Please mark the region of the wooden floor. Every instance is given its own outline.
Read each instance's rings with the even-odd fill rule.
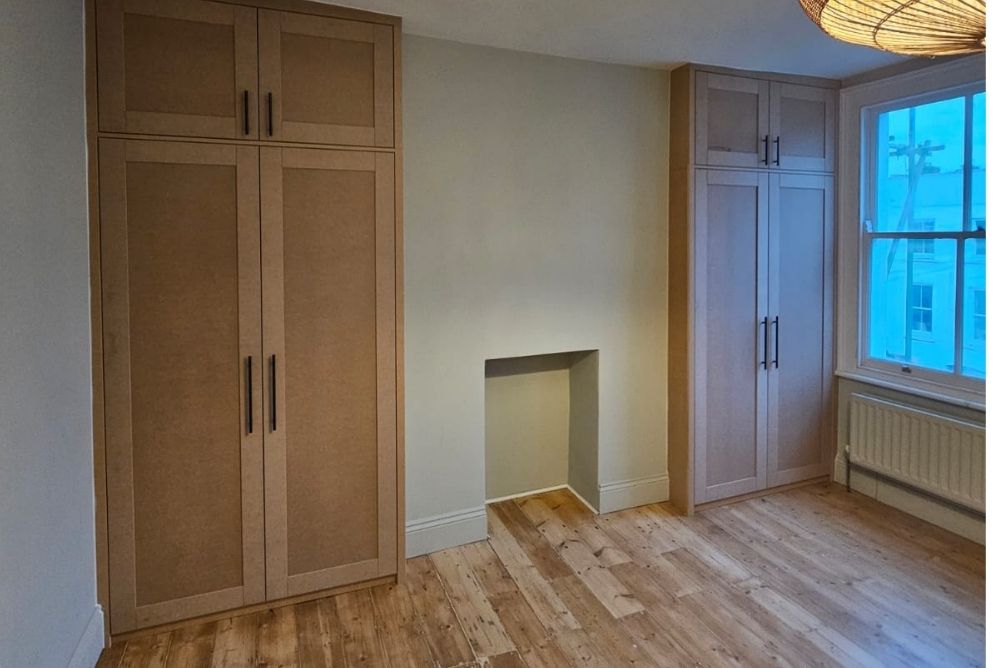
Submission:
[[[853,665],[940,666],[984,664],[984,548],[840,487],[824,483],[680,517],[661,504],[595,517],[567,492],[554,492],[489,507],[489,540],[409,560],[405,586],[386,586],[129,641],[104,652],[100,666],[542,666],[776,666]]]

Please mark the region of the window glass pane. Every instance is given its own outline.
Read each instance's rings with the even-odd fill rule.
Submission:
[[[955,339],[955,320],[956,240],[935,238],[932,251],[928,253],[922,241],[883,238],[872,240],[869,279],[869,353],[872,358],[948,372],[954,371]]]
[[[877,120],[875,193],[877,202],[875,213],[875,230],[887,232],[917,230],[917,220],[926,229],[937,230],[957,231],[963,228],[963,172],[965,160],[965,110],[966,100],[965,96],[880,113]]]
[[[982,255],[976,252],[977,244],[982,239],[967,239],[965,249],[963,300],[963,363],[962,374],[980,378],[985,378],[986,332],[985,251]]]
[[[972,123],[971,134],[972,138],[971,183],[970,221],[973,229],[985,229],[986,224],[985,205],[985,143],[986,139],[985,116],[985,92],[972,96]]]

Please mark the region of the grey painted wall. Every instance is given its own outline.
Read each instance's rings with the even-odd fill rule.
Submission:
[[[403,48],[405,167],[405,263],[407,520],[412,521],[482,506],[485,499],[484,361],[488,359],[584,350],[599,350],[599,481],[606,484],[666,473],[666,297],[668,74],[660,71],[592,63],[467,45],[406,35]]]
[[[77,0],[0,0],[0,126],[5,130],[0,152],[0,413],[0,667],[66,666],[95,611],[96,599],[89,331],[88,243],[85,159],[83,5]]]
[[[575,354],[570,374],[570,412],[569,439],[572,455],[569,459],[567,476],[569,486],[595,509],[600,505],[598,458],[598,442],[600,409],[597,389],[600,385],[599,378],[599,352]]]

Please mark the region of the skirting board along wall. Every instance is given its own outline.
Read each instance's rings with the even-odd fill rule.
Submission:
[[[413,521],[406,523],[406,541],[408,558],[430,553],[487,538],[487,518],[485,505]],[[600,485],[601,514],[637,506],[661,502],[669,499],[669,484],[666,474]],[[591,512],[595,510],[578,492],[568,485],[561,485],[557,487],[520,494],[510,498],[517,498],[555,489],[568,488]]]
[[[104,616],[101,606],[97,605],[84,631],[77,644],[73,654],[68,664],[68,668],[92,668],[97,663],[104,648]]]
[[[646,505],[666,501],[669,497],[669,480],[666,474],[658,475],[600,485],[600,504],[599,509],[602,514],[642,505]]]
[[[406,554],[408,558],[430,553],[468,543],[487,539],[487,519],[485,506],[480,506],[413,521],[406,522]]]
[[[851,475],[851,490],[870,496],[884,503],[985,546],[985,520],[941,503],[920,493],[898,485],[885,478],[872,475],[853,467]],[[834,481],[846,485],[846,464],[841,451],[835,459]]]

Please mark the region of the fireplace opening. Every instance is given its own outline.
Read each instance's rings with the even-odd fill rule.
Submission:
[[[598,350],[588,350],[485,360],[486,494],[487,503],[567,486],[595,509],[598,504]]]

